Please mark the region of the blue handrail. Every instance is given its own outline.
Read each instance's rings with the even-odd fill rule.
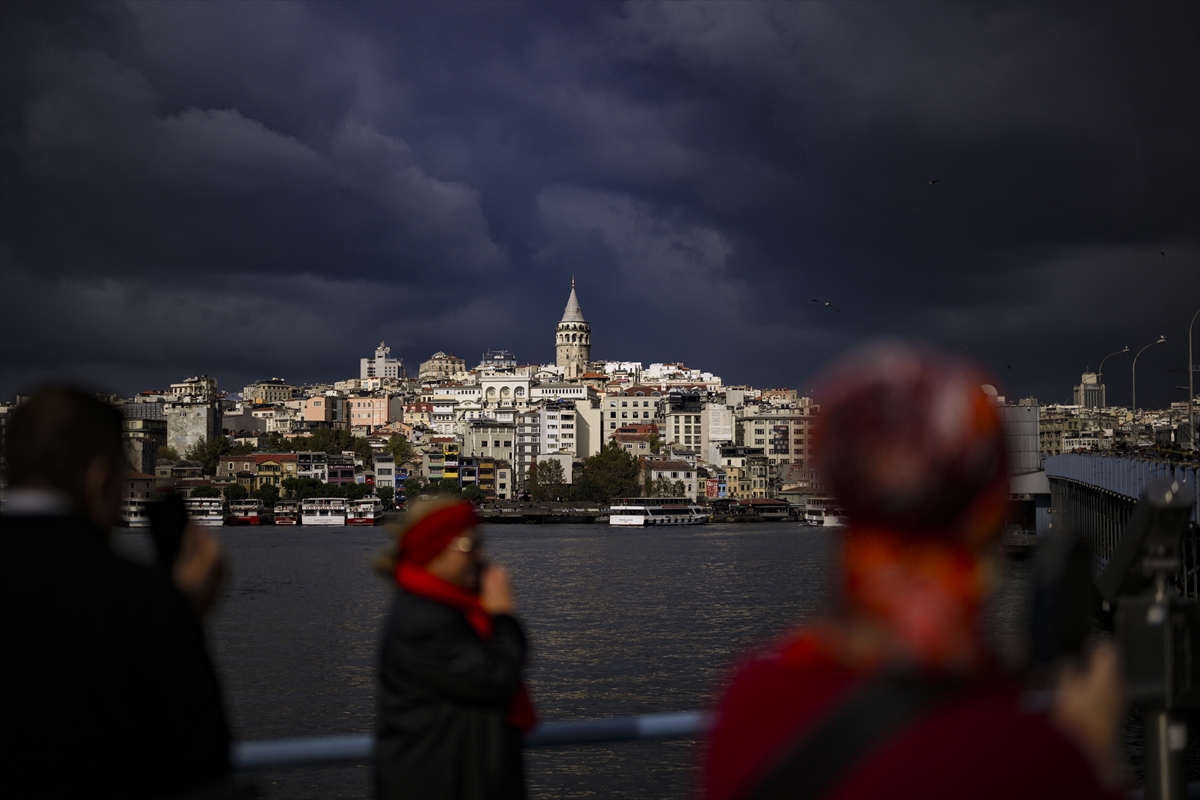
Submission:
[[[711,726],[711,716],[708,712],[693,711],[650,714],[637,716],[573,722],[549,722],[538,725],[525,738],[525,747],[559,746],[626,741],[639,739],[688,737],[703,735]],[[374,737],[368,733],[330,736],[302,737],[262,741],[234,742],[231,752],[231,761],[234,769],[246,771],[271,769],[286,766],[372,761],[374,753]]]

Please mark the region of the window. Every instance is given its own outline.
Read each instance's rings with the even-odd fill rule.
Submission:
[[[507,448],[512,446],[512,441],[510,440],[505,440],[503,441],[503,445],[506,449]]]
[[[628,402],[624,401],[621,402],[621,407],[628,407]]]
[[[671,476],[673,479],[677,479],[678,477],[678,472],[673,472],[672,471]]]
[[[621,412],[621,417],[623,418],[627,418],[628,416],[628,412]]]
[[[755,439],[754,442],[756,445],[760,445],[764,444],[764,440],[762,439]]]
[[[618,425],[614,422],[610,422],[610,429],[615,429],[617,426]]]

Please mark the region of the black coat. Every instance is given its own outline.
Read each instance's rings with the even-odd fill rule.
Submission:
[[[202,628],[184,596],[165,575],[114,554],[101,533],[83,521],[65,517],[5,517],[0,524],[0,582],[3,599],[0,629],[4,650],[2,701],[5,736],[6,784],[26,787],[24,795],[44,797],[164,797],[225,781],[228,773],[229,733],[215,674],[208,656]]]
[[[385,632],[382,650],[380,728],[376,754],[376,795],[383,800],[417,799],[426,800],[523,798],[525,794],[521,754],[521,732],[507,723],[507,712],[519,685],[527,644],[517,619],[503,615],[495,617],[493,639],[485,641],[471,628],[462,611],[399,589]]]

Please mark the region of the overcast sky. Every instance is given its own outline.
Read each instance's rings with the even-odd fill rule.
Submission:
[[[739,383],[808,389],[819,366],[865,338],[895,335],[929,340],[981,359],[1008,394],[1069,403],[1072,383],[1108,353],[1165,339],[1138,360],[1138,404],[1147,408],[1185,399],[1188,326],[1200,296],[1200,4],[612,3],[142,3],[25,5],[1,3],[0,394],[6,399],[50,377],[69,376],[126,394],[209,372],[229,391],[263,376],[310,383],[358,376],[358,361],[384,339],[410,368],[439,349],[475,362],[487,348],[512,350],[521,362],[553,361],[553,332],[575,276],[596,359],[680,361]],[[1132,352],[1104,365],[1111,403],[1130,402]]]

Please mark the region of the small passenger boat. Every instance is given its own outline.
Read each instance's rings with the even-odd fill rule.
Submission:
[[[223,502],[220,498],[189,498],[184,501],[186,510],[191,521],[204,526],[222,526],[225,521]]]
[[[347,514],[347,501],[343,498],[311,498],[303,501],[301,505],[301,523],[306,526],[346,526]]]
[[[631,527],[703,524],[709,522],[709,515],[706,509],[693,503],[688,497],[678,498],[627,498],[615,501],[609,509],[609,522],[610,526]]]
[[[383,503],[378,497],[369,497],[349,503],[346,519],[346,525],[361,525],[368,526],[382,523],[383,513]]]
[[[264,507],[262,501],[257,499],[236,500],[230,503],[230,511],[226,519],[226,525],[260,525],[264,523]]]
[[[298,503],[292,502],[282,501],[276,503],[274,507],[274,521],[276,525],[295,525],[299,524],[300,518],[300,507]]]
[[[150,521],[147,512],[147,506],[152,500],[145,498],[130,498],[122,500],[120,512],[120,526],[128,528],[150,527]]]

